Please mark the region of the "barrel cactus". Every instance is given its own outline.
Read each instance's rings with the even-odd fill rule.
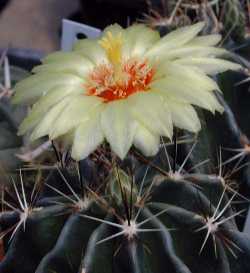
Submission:
[[[147,272],[206,273],[244,273],[250,270],[250,237],[242,231],[249,200],[240,189],[247,187],[247,165],[238,160],[247,153],[248,137],[241,132],[231,109],[223,98],[221,91],[226,87],[221,74],[216,81],[206,75],[216,75],[229,69],[240,70],[241,66],[230,61],[223,60],[217,57],[228,52],[214,46],[221,40],[219,35],[197,37],[204,24],[199,23],[190,27],[184,27],[160,39],[157,33],[141,25],[133,26],[125,30],[116,25],[108,28],[99,41],[85,40],[79,42],[72,53],[56,53],[47,57],[42,65],[34,69],[35,74],[18,84],[15,89],[14,102],[33,104],[31,111],[20,127],[19,134],[28,133],[32,139],[49,136],[52,142],[57,142],[65,149],[47,177],[36,181],[33,188],[25,182],[25,172],[20,170],[19,178],[3,196],[0,223],[6,254],[0,265],[0,272],[27,273],[71,272],[92,273],[106,272],[137,273]]]

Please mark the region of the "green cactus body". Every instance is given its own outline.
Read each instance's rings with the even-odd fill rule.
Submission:
[[[4,260],[0,265],[0,272],[36,272],[40,273],[59,272],[84,272],[89,273],[112,272],[179,272],[183,273],[198,272],[247,272],[249,268],[249,247],[250,239],[237,228],[234,218],[243,212],[235,212],[231,204],[236,194],[228,196],[225,186],[218,176],[195,174],[181,174],[175,179],[160,174],[152,167],[145,173],[146,165],[141,165],[134,174],[133,181],[124,171],[115,168],[113,173],[105,180],[102,191],[91,190],[91,183],[85,185],[85,195],[81,191],[77,180],[68,175],[66,171],[54,171],[47,179],[47,184],[37,200],[32,206],[25,202],[28,198],[22,191],[22,183],[20,190],[16,191],[21,200],[20,205],[29,209],[25,217],[23,208],[11,213],[2,213],[0,220],[3,231],[20,224],[14,233],[10,232],[5,238],[7,252]],[[165,155],[164,148],[155,159],[154,164],[168,171],[167,167],[158,160]],[[4,204],[10,205],[9,201]]]

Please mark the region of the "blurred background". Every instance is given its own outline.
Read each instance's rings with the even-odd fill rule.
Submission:
[[[2,9],[0,17],[0,48],[8,47],[37,49],[43,52],[49,52],[55,50],[59,45],[59,30],[61,23],[61,19],[69,16],[79,8],[79,0],[7,0],[2,0],[0,1]]]
[[[43,53],[48,53],[59,48],[60,44],[60,35],[62,18],[66,18],[102,29],[106,26],[112,23],[117,22],[125,27],[135,21],[142,21],[147,23],[153,27],[158,26],[176,27],[176,26],[189,24],[193,21],[202,20],[206,20],[210,28],[210,32],[216,32],[227,31],[231,37],[236,36],[241,36],[249,22],[249,12],[250,8],[248,0],[0,0],[0,49],[8,48],[30,49],[34,49]]]
[[[0,0],[1,9],[0,20],[0,48],[10,47],[35,49],[40,51],[46,53],[56,50],[60,44],[60,30],[62,18],[67,18],[86,23],[102,28],[108,24],[117,21],[124,25],[129,21],[141,16],[147,9],[148,1],[140,0],[133,1],[117,0],[112,1],[93,0],[91,1],[83,0]]]

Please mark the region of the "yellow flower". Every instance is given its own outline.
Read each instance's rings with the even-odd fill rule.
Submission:
[[[32,140],[48,135],[51,140],[60,137],[67,139],[72,145],[72,157],[77,160],[85,158],[92,152],[105,140],[110,144],[112,150],[123,160],[132,145],[138,148],[147,156],[153,156],[158,150],[160,136],[172,137],[173,125],[196,133],[200,128],[200,122],[192,105],[198,106],[213,112],[217,111],[222,112],[223,108],[218,102],[213,92],[219,89],[215,81],[208,76],[231,69],[240,69],[239,65],[216,57],[227,52],[223,49],[214,47],[221,39],[220,35],[197,36],[203,27],[203,23],[181,28],[160,39],[158,32],[150,29],[143,25],[135,25],[124,29],[117,24],[110,26],[105,29],[101,38],[97,40],[87,39],[77,42],[72,53],[57,52],[50,55],[43,60],[43,64],[32,70],[35,74],[17,84],[15,88],[14,102],[34,104],[29,114],[23,122],[19,131],[20,135],[30,131]]]

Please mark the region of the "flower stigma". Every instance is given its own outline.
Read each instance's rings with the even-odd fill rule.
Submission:
[[[108,31],[106,37],[103,37],[99,42],[99,43],[105,51],[106,54],[108,59],[112,65],[116,66],[121,64],[122,58],[122,44],[123,42],[122,35],[120,32],[115,38],[110,31]]]

